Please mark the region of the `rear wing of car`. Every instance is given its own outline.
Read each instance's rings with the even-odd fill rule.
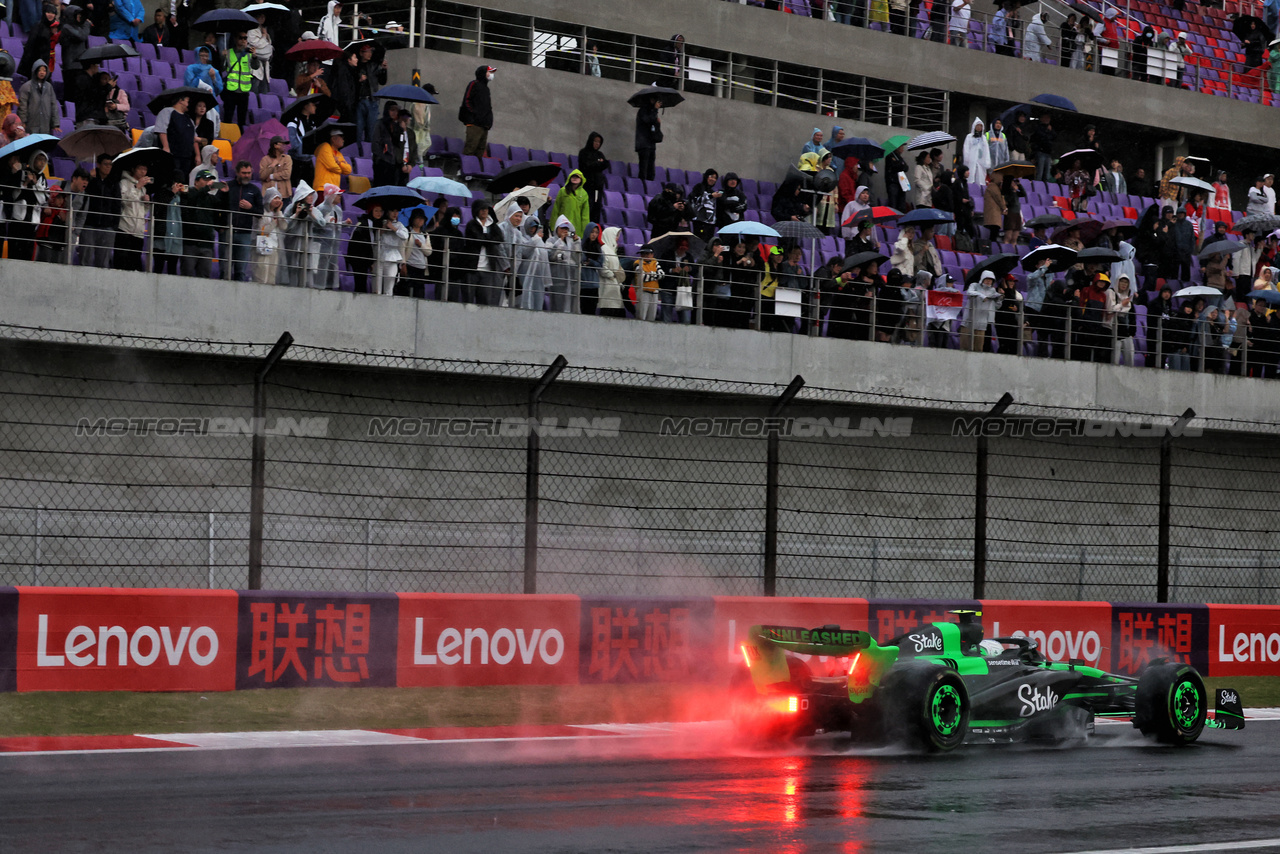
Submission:
[[[869,633],[830,625],[814,628],[787,626],[757,625],[748,630],[747,639],[742,645],[743,655],[757,690],[765,691],[772,687],[790,683],[791,675],[787,660],[788,653],[839,658],[852,658],[847,677],[850,699],[859,702],[869,696],[879,684],[882,674],[890,668],[897,659],[899,651],[896,646],[880,647]]]

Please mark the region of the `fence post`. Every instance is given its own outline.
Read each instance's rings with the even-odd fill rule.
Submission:
[[[1180,435],[1188,422],[1195,417],[1195,411],[1189,407],[1162,436],[1160,448],[1158,531],[1157,602],[1163,603],[1168,601],[1169,589],[1169,559],[1170,537],[1172,437],[1175,432]]]
[[[33,559],[31,582],[32,586],[39,586],[41,580],[40,573],[42,558],[43,515],[44,505],[37,505],[34,514]]]
[[[540,400],[543,393],[556,379],[567,364],[567,359],[562,355],[558,355],[531,390],[528,407],[529,426],[527,442],[524,557],[524,593],[529,594],[537,593],[537,549],[540,451],[538,431],[535,426],[539,418]]]
[[[988,442],[984,426],[980,426],[977,446],[974,527],[973,599],[982,599],[985,595],[985,586],[987,549],[986,540],[988,462]],[[1007,392],[996,402],[986,417],[1000,417],[1014,401],[1012,395]]]
[[[450,260],[451,240],[451,236],[445,236],[443,249],[442,274],[441,292],[437,295],[437,301],[446,302],[449,300],[450,277]]]
[[[771,407],[769,428],[767,432],[766,515],[763,591],[765,596],[776,596],[778,497],[779,484],[778,479],[780,440],[780,425],[773,422],[804,385],[803,377],[797,374]]]
[[[265,459],[266,377],[294,342],[293,335],[286,331],[281,336],[256,372],[254,382],[252,455],[251,468],[251,490],[248,589],[261,589],[265,472]]]

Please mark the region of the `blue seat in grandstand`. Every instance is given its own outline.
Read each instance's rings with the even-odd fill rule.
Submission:
[[[620,209],[626,207],[625,203],[624,194],[615,191],[607,190],[604,193],[604,207]]]
[[[625,201],[623,206],[628,209],[635,210],[639,210],[643,211],[647,209],[647,201],[643,195],[631,193],[627,193],[623,195]]]
[[[547,151],[538,149],[531,149],[529,153],[531,160],[544,162],[548,161],[549,157]]]
[[[626,178],[620,174],[612,173],[605,174],[606,187],[610,190],[620,192],[626,192]]]
[[[523,146],[509,146],[509,160],[516,163],[525,162],[530,159],[528,149]]]
[[[549,152],[549,161],[561,164],[563,168],[563,174],[567,175],[574,167],[572,158],[567,154],[563,152],[554,152]]]
[[[488,142],[489,156],[503,160],[510,160],[508,146],[498,143]]]

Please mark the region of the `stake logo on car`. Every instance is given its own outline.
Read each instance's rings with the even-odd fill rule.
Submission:
[[[1048,711],[1056,706],[1060,698],[1051,688],[1044,693],[1030,684],[1025,683],[1018,688],[1018,698],[1021,704],[1020,714],[1024,717],[1030,717],[1037,712]]]
[[[928,650],[935,650],[939,652],[943,651],[943,641],[940,635],[935,634],[925,635],[911,634],[907,639],[915,645],[915,652],[919,653]]]

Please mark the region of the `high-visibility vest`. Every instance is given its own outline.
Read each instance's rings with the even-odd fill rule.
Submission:
[[[225,90],[232,92],[250,92],[252,82],[251,67],[252,52],[247,52],[240,54],[233,50],[228,50],[228,72],[225,84]]]

